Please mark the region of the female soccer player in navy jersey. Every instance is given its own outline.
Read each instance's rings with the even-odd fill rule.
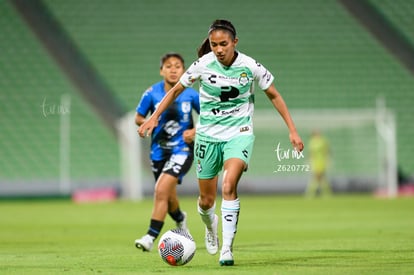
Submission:
[[[217,254],[219,245],[217,231],[218,217],[215,213],[218,174],[223,168],[222,187],[221,217],[222,227],[222,244],[219,261],[219,265],[233,265],[233,242],[237,229],[237,225],[240,209],[240,203],[237,192],[237,185],[242,174],[247,168],[252,151],[254,140],[252,120],[254,105],[253,95],[254,81],[261,88],[284,120],[289,130],[289,138],[295,150],[302,151],[304,146],[294,124],[284,100],[273,84],[274,77],[264,66],[250,57],[235,49],[238,42],[234,26],[228,20],[214,20],[208,31],[208,37],[203,43],[199,50],[199,59],[190,66],[175,86],[169,90],[152,116],[139,128],[138,132],[141,137],[152,133],[157,125],[158,118],[163,112],[185,88],[190,86],[198,79],[200,83],[200,116],[196,127],[195,158],[199,188],[198,211],[206,227],[206,233],[205,242],[207,251],[211,254]]]
[[[150,222],[149,228],[146,235],[135,241],[136,247],[145,251],[150,251],[163,226],[165,218],[168,213],[180,228],[187,229],[186,220],[186,213],[181,211],[176,190],[176,186],[181,183],[183,176],[187,173],[191,166],[193,161],[193,142],[195,134],[195,129],[193,125],[192,112],[193,108],[198,114],[200,110],[199,103],[199,96],[197,92],[191,88],[186,88],[163,113],[159,116],[158,125],[152,132],[151,151],[150,156],[152,169],[156,182],[154,196],[154,205]],[[160,71],[163,80],[153,85],[145,91],[136,109],[136,114],[135,121],[137,125],[142,125],[145,121],[148,113],[153,113],[160,102],[168,91],[177,83],[184,72],[184,59],[177,53],[168,53],[161,58]]]

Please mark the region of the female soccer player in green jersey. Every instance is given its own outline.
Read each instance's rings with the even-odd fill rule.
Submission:
[[[222,187],[221,218],[222,224],[222,245],[219,261],[220,265],[234,265],[232,250],[240,209],[240,203],[237,192],[237,185],[242,174],[247,168],[252,151],[254,140],[252,118],[254,109],[253,100],[253,84],[255,80],[284,120],[289,130],[289,138],[295,150],[302,151],[304,146],[284,101],[282,97],[276,89],[273,83],[274,77],[265,67],[250,57],[236,50],[238,40],[234,26],[228,20],[215,20],[209,28],[208,37],[203,43],[198,52],[200,58],[191,65],[183,75],[178,83],[167,92],[157,109],[147,121],[139,127],[138,132],[141,137],[150,135],[157,125],[159,117],[162,113],[186,87],[191,86],[196,80],[200,80],[200,115],[196,128],[195,153],[195,161],[199,186],[198,211],[206,227],[206,249],[211,254],[218,253],[219,243],[217,229],[218,217],[215,213],[218,175],[223,168]]]

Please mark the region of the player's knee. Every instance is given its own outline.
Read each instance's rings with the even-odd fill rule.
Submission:
[[[222,183],[222,196],[225,198],[233,198],[237,197],[237,189],[236,184],[230,183],[232,182],[224,181]]]
[[[157,185],[156,186],[154,193],[154,199],[157,200],[163,200],[168,201],[170,196],[169,195],[169,191],[162,187],[163,186]]]
[[[200,207],[201,208],[205,210],[209,209],[214,206],[215,200],[215,196],[207,195],[200,195],[199,198],[198,203]]]

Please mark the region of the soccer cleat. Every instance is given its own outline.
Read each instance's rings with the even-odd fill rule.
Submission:
[[[218,252],[219,242],[217,230],[218,226],[218,219],[219,219],[217,215],[214,215],[214,221],[213,221],[211,230],[210,230],[206,227],[205,239],[205,243],[207,251],[209,254],[214,255]]]
[[[142,249],[143,252],[147,252],[151,251],[151,250],[153,246],[154,238],[151,236],[147,234],[140,239],[135,240],[135,245],[138,249]]]
[[[229,247],[222,247],[222,249],[220,255],[219,262],[220,266],[230,266],[234,265],[234,261],[232,251],[233,250]]]
[[[176,223],[177,228],[184,229],[182,230],[188,231],[187,222],[187,213],[185,212],[183,212],[184,219],[180,222],[176,222]]]

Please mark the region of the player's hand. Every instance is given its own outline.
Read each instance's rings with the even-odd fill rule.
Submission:
[[[158,124],[158,120],[153,118],[154,117],[150,117],[150,118],[140,125],[137,131],[139,135],[139,136],[143,138],[147,136],[151,136],[153,130]]]
[[[183,138],[186,143],[189,144],[193,142],[195,138],[195,132],[196,134],[195,128],[193,128],[191,129],[185,130],[183,133]]]
[[[301,138],[300,138],[299,134],[295,131],[296,132],[291,132],[289,135],[290,141],[295,150],[299,152],[303,151],[304,147],[304,145]]]

